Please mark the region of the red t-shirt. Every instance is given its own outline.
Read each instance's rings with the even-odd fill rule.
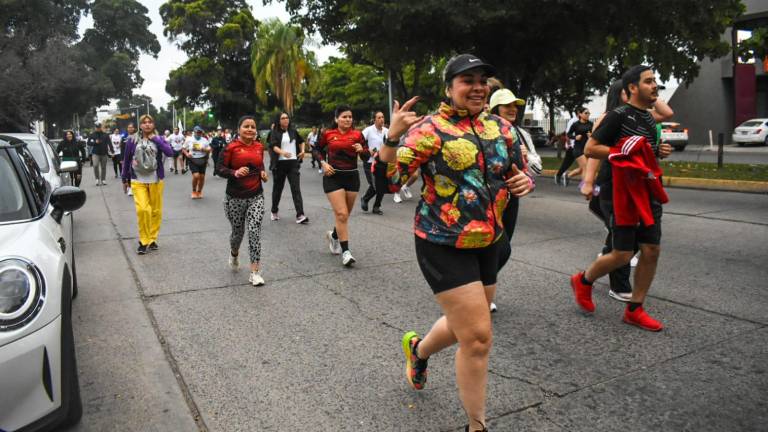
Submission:
[[[337,129],[326,130],[320,138],[315,151],[319,160],[328,162],[334,169],[345,170],[352,170],[357,169],[357,157],[360,157],[364,161],[370,158],[370,152],[367,145],[367,142],[361,132],[353,128],[344,133]],[[363,149],[362,153],[357,153],[353,147],[356,143],[362,145]]]
[[[238,139],[231,142],[226,148],[220,158],[216,168],[219,175],[228,179],[226,190],[227,195],[239,198],[249,198],[262,193],[262,189],[261,174],[264,170],[263,156],[264,152],[264,148],[261,142],[255,141],[248,145]],[[248,175],[240,178],[235,178],[235,171],[242,167],[247,167],[251,170]]]

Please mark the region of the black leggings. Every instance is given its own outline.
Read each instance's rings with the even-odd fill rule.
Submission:
[[[374,208],[380,208],[383,197],[385,194],[388,186],[386,176],[387,163],[376,162],[376,172],[371,174],[371,169],[372,163],[368,162],[364,162],[363,166],[365,175],[369,186],[362,199],[366,203],[372,199],[375,195]]]
[[[502,215],[502,221],[507,239],[506,242],[499,241],[498,258],[498,270],[500,271],[508,261],[511,256],[511,240],[515,230],[519,209],[519,198],[510,195],[510,200]]]
[[[303,206],[303,201],[300,188],[300,179],[299,162],[296,160],[285,160],[277,162],[274,172],[274,176],[275,182],[273,186],[271,212],[278,213],[282,193],[286,179],[288,180],[290,187],[297,218],[304,215]]]
[[[574,154],[573,148],[568,148],[565,153],[565,156],[559,169],[557,173],[557,178],[560,178],[568,169],[572,165],[576,158]]]
[[[112,158],[114,172],[116,177],[120,176],[121,175],[122,167],[122,159],[121,155],[113,155]]]

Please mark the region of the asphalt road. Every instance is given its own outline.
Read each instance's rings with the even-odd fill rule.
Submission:
[[[456,393],[452,350],[432,356],[428,388],[418,393],[406,385],[399,342],[404,330],[427,331],[440,312],[415,262],[411,227],[415,201],[396,205],[386,196],[383,217],[356,211],[352,214],[350,247],[359,263],[352,269],[343,268],[338,257],[330,254],[322,235],[332,224],[331,210],[321,190],[319,175],[305,163],[301,173],[305,206],[310,225],[295,225],[289,188],[284,189],[280,222],[264,221],[263,244],[265,287],[248,286],[246,269],[233,274],[226,265],[229,228],[221,207],[225,181],[209,175],[203,200],[189,200],[190,176],[171,175],[166,182],[164,217],[158,252],[136,256],[136,225],[132,199],[121,194],[117,180],[97,189],[88,168],[84,185],[89,201],[76,215],[76,248],[80,296],[74,303],[74,324],[85,415],[75,431],[459,431],[466,422]],[[647,308],[667,326],[660,334],[645,332],[621,323],[622,305],[608,298],[604,283],[597,283],[595,316],[581,315],[572,299],[567,276],[588,264],[598,251],[605,233],[599,221],[590,215],[574,188],[563,189],[542,178],[536,192],[524,200],[513,244],[513,259],[500,274],[487,407],[490,430],[571,431],[763,431],[768,423],[768,304],[766,293],[768,274],[768,195],[670,189],[671,202],[665,208],[662,256]]]

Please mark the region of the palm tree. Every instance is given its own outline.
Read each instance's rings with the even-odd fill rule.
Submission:
[[[267,91],[275,96],[286,112],[292,116],[296,97],[302,87],[311,77],[316,67],[316,62],[313,54],[305,49],[305,37],[301,28],[283,23],[278,19],[271,19],[262,23],[258,28],[257,37],[252,49],[251,58],[252,64],[251,68],[255,81],[255,94],[262,103],[267,103]]]

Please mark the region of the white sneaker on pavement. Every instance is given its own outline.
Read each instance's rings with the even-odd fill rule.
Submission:
[[[280,219],[278,213],[271,213],[271,219],[272,221],[276,221]]]
[[[238,270],[239,268],[239,256],[231,255],[231,253],[228,261],[230,268],[234,271]]]
[[[127,190],[127,196],[133,196],[132,189],[129,187]]]
[[[496,313],[498,310],[497,305],[495,303],[491,302],[490,307],[490,312],[492,313]]]
[[[261,286],[265,284],[265,282],[263,278],[260,274],[259,272],[251,272],[250,276],[249,277],[249,282],[254,286]]]
[[[616,292],[611,289],[609,289],[608,293],[609,297],[622,302],[628,302],[630,301],[632,296],[631,291],[630,293],[620,292]]]
[[[639,260],[638,255],[634,255],[631,260],[630,262],[630,266],[632,267],[636,267],[638,263]]]
[[[401,203],[403,200],[401,196],[400,192],[395,192],[393,195],[393,199],[395,203]]]
[[[340,244],[338,239],[334,239],[332,235],[333,231],[327,231],[326,234],[326,238],[328,239],[330,252],[335,255],[338,255],[342,253],[341,245]]]
[[[349,250],[343,252],[342,257],[342,261],[343,265],[349,267],[356,262],[355,258],[354,258]]]
[[[413,195],[408,186],[402,186],[401,191],[401,195],[407,200],[408,200],[412,199]]]

